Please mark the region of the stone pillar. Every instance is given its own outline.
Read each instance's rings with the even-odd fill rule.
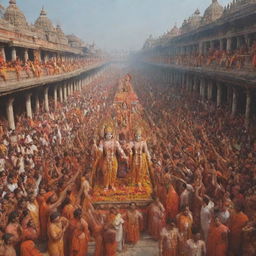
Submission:
[[[205,79],[201,79],[202,91],[202,99],[205,100],[206,100],[207,97],[206,92],[206,80]]]
[[[42,62],[41,54],[41,50],[38,50],[38,58],[39,62]]]
[[[71,82],[69,86],[70,90],[70,95],[73,95],[73,86],[74,82]]]
[[[226,48],[227,52],[230,52],[231,51],[232,39],[233,38],[227,38],[227,44]]]
[[[59,94],[59,99],[62,104],[63,101],[63,93],[62,86],[59,86],[58,90]]]
[[[219,44],[220,42],[220,50],[223,51],[224,49],[224,40],[222,39],[221,38]]]
[[[67,88],[66,83],[63,87],[63,97],[64,103],[67,99]]]
[[[25,62],[29,60],[28,49],[25,49],[24,54],[24,60]]]
[[[220,83],[217,83],[217,107],[220,107],[222,103],[221,100],[222,102],[222,88]]]
[[[201,42],[203,41],[199,42],[199,54],[202,55],[203,53],[203,42]]]
[[[210,79],[208,82],[207,93],[207,97],[209,101],[212,100],[213,94],[213,83]]]
[[[238,36],[236,39],[237,39],[236,49],[237,47],[239,49],[241,46],[242,42],[242,38]]]
[[[6,108],[6,112],[8,121],[9,127],[11,130],[15,130],[15,122],[14,115],[13,106],[14,98],[9,98],[7,102]]]
[[[183,88],[186,90],[188,89],[186,86],[186,78],[184,73],[182,73],[180,74],[182,87]]]
[[[1,47],[1,55],[4,61],[6,61],[6,59],[5,48],[3,47]]]
[[[67,97],[71,96],[70,95],[70,85],[68,81],[66,85],[66,92],[67,90],[66,94],[67,92]]]
[[[192,92],[195,93],[195,78],[192,74],[191,78],[191,82]]]
[[[250,90],[247,90],[246,93],[246,104],[245,119],[245,123],[246,127],[248,127],[250,119],[251,111],[251,103],[252,99]]]
[[[32,94],[30,93],[26,95],[26,109],[27,117],[31,119],[33,118],[32,111],[31,102],[31,98]]]
[[[57,90],[57,88],[55,85],[54,90],[54,107],[56,110],[58,103]]]
[[[49,58],[49,56],[46,52],[44,58],[44,62],[48,62]]]
[[[190,81],[188,73],[186,76],[186,87],[189,92],[191,92]]]
[[[37,113],[40,111],[40,103],[38,94],[36,94],[35,97],[35,109]]]
[[[11,55],[12,61],[16,61],[17,58],[16,49],[14,46],[11,51]]]
[[[45,88],[44,91],[44,107],[46,112],[49,112],[49,105],[48,92],[48,88]]]
[[[237,105],[238,99],[237,90],[234,88],[233,87],[232,94],[232,110],[231,117],[234,118],[236,114],[237,110]]]
[[[214,50],[214,41],[210,41],[210,50]]]

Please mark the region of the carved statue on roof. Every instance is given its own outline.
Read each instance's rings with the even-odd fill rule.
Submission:
[[[8,22],[14,26],[19,28],[28,29],[28,24],[25,16],[17,6],[16,4],[16,0],[11,0],[9,1],[9,5],[6,9],[4,15],[4,19]]]
[[[224,8],[218,2],[218,0],[212,0],[212,4],[206,9],[202,20],[202,25],[206,25],[211,23],[215,21],[220,18],[223,14]]]

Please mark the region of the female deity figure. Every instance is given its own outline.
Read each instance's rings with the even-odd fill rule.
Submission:
[[[131,142],[131,147],[130,145],[131,150],[130,154],[131,158],[131,176],[132,184],[137,184],[139,188],[140,190],[142,186],[142,184],[146,174],[148,173],[149,167],[151,164],[151,157],[149,152],[148,149],[146,141],[142,140],[142,133],[140,129],[138,129],[135,134],[135,138],[133,142]]]
[[[117,152],[123,159],[127,160],[127,156],[125,154],[118,141],[113,138],[113,133],[111,127],[105,127],[104,134],[104,138],[102,141],[101,140],[99,145],[98,150],[100,154],[100,169],[103,176],[103,180],[104,190],[108,190],[110,188],[114,190],[115,190],[115,183],[117,176],[118,163],[117,158]]]

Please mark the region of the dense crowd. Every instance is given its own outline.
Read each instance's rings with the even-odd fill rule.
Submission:
[[[71,248],[65,248],[65,255],[79,255],[74,248],[81,242],[86,246],[86,242],[89,238],[87,225],[83,218],[85,217],[88,203],[86,199],[87,175],[91,154],[91,139],[95,132],[95,128],[104,114],[104,107],[113,86],[97,80],[88,85],[83,95],[77,93],[70,97],[66,103],[59,105],[56,111],[49,113],[36,113],[33,120],[28,119],[24,116],[17,117],[17,127],[15,131],[9,130],[5,121],[1,121],[0,166],[1,187],[0,192],[0,233],[1,237],[0,250],[0,255],[8,256],[21,255],[25,256],[32,255],[42,255],[38,249],[43,251],[47,248],[50,256],[63,255],[63,237],[66,230],[65,241],[74,238],[78,239],[70,243]]]
[[[194,52],[190,54],[179,54],[173,57],[166,56],[162,56],[150,58],[150,61],[160,63],[180,65],[196,67],[206,67],[226,69],[231,69],[242,70],[240,69],[254,70],[256,67],[256,43],[254,42],[250,48],[244,45],[234,50],[230,51],[223,50],[217,49],[209,49],[207,53],[203,54],[199,54],[198,52]]]
[[[13,131],[7,129],[6,123],[2,120],[0,148],[0,238],[0,256],[39,256],[46,251],[52,256],[87,256],[89,241],[94,241],[94,256],[114,256],[125,249],[127,243],[135,245],[141,238],[141,231],[147,232],[154,240],[159,241],[159,256],[255,256],[256,226],[255,212],[256,190],[255,160],[256,144],[254,138],[243,126],[243,120],[240,116],[231,120],[226,112],[197,101],[193,96],[169,87],[157,73],[142,71],[133,72],[135,89],[145,110],[143,118],[149,122],[152,129],[151,137],[147,141],[152,160],[154,192],[152,196],[152,203],[145,209],[139,210],[135,202],[131,202],[128,209],[120,209],[111,204],[95,208],[92,201],[91,176],[92,164],[95,157],[94,144],[102,121],[107,115],[111,115],[111,108],[121,71],[112,69],[88,85],[81,93],[77,92],[53,112],[47,113],[37,113],[32,120],[21,116],[17,117],[17,129]]]
[[[143,78],[138,74],[135,88],[146,110],[145,116],[151,122],[156,135],[149,146],[152,150],[155,171],[156,193],[155,207],[148,227],[153,237],[160,240],[161,255],[206,255],[211,256],[240,255],[255,255],[256,225],[255,205],[256,200],[255,137],[243,125],[243,119],[240,115],[231,120],[229,112],[201,102],[195,96],[176,88],[172,88],[161,80],[161,76],[148,71]]]
[[[12,80],[16,78],[18,81],[23,79],[36,78],[43,76],[57,75],[60,74],[74,71],[92,65],[102,62],[102,60],[92,57],[88,58],[68,59],[68,60],[61,58],[52,58],[46,61],[40,61],[36,58],[32,61],[33,60],[21,61],[18,57],[16,61],[5,61],[1,56],[0,61],[0,76],[3,81]]]

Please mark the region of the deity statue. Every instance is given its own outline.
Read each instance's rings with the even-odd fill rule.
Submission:
[[[133,142],[132,141],[130,146],[131,150],[130,152],[131,160],[131,174],[132,184],[137,184],[139,188],[140,189],[141,189],[144,178],[149,172],[149,170],[151,163],[151,157],[149,152],[148,149],[146,141],[142,140],[142,133],[140,129],[138,129],[135,134],[135,138]]]
[[[124,177],[125,179],[127,175],[129,170],[127,169],[129,168],[128,163],[125,159],[121,159],[121,158],[118,154],[118,170],[117,177],[123,179]],[[130,152],[129,146],[130,143],[126,141],[126,135],[124,133],[120,133],[122,134],[119,134],[119,142],[122,148],[126,155],[129,155],[129,150]]]
[[[118,163],[117,159],[117,155],[118,153],[121,157],[121,158],[127,161],[127,157],[125,154],[118,141],[113,138],[113,132],[111,127],[105,127],[104,132],[104,139],[100,141],[100,143],[98,147],[99,157],[98,155],[99,163],[99,170],[103,177],[103,181],[104,189],[105,191],[109,189],[110,188],[115,191],[115,184],[117,176]],[[93,146],[97,146],[95,141]]]
[[[128,74],[124,77],[123,82],[123,91],[129,93],[132,91],[131,79],[131,75],[129,74]]]

